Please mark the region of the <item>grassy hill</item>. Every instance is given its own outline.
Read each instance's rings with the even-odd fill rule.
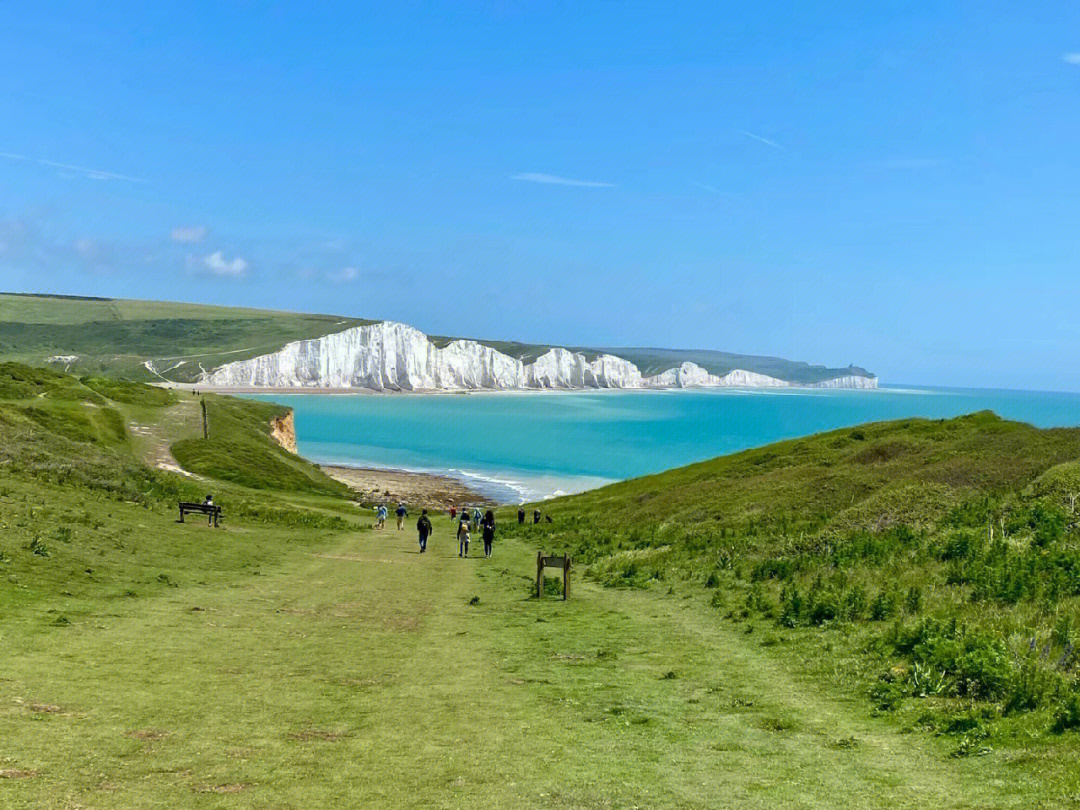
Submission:
[[[906,726],[952,736],[961,755],[1032,739],[1051,739],[1080,726],[1080,528],[1080,429],[1041,430],[980,413],[946,421],[909,420],[867,425],[789,441],[618,484],[544,505],[558,520],[534,531],[545,548],[569,548],[604,586],[655,589],[695,587],[708,594],[720,620],[738,624],[770,644],[786,646],[823,677],[836,680]]]
[[[317,337],[374,321],[352,318],[191,304],[82,297],[9,294],[0,293],[0,359],[42,366],[49,357],[77,359],[57,361],[55,367],[75,372],[118,375],[149,382],[163,378],[179,382],[196,381],[203,369],[276,351],[290,341]],[[739,355],[710,351],[681,351],[657,349],[599,349],[577,347],[590,357],[607,350],[634,362],[647,374],[658,373],[689,360],[720,376],[738,367],[805,384],[849,374],[869,375],[861,368],[834,369],[776,358]],[[547,345],[481,340],[484,344],[529,363],[551,348]],[[433,342],[442,347],[455,338],[432,335]],[[154,371],[146,369],[144,362],[152,361]]]
[[[202,439],[199,398],[100,376],[77,376],[0,363],[0,805],[5,808],[264,807],[679,807],[1052,808],[1080,793],[1079,740],[1069,709],[1074,671],[1068,648],[1076,602],[1069,585],[1076,431],[1038,431],[983,415],[947,422],[873,425],[765,448],[548,504],[553,524],[501,527],[494,559],[459,559],[450,520],[438,515],[428,553],[419,555],[411,532],[371,531],[371,515],[310,464],[278,447],[268,432],[279,406],[207,396],[211,438]],[[532,597],[534,556],[538,548],[573,548],[581,566],[571,602]],[[226,510],[222,529],[176,521],[175,501],[199,499],[208,490]],[[1007,532],[984,540],[987,514]]]
[[[163,376],[175,381],[193,381],[199,377],[200,367],[209,369],[226,362],[273,352],[289,341],[320,336],[372,321],[329,316],[177,303],[77,297],[0,294],[0,358],[42,366],[47,357],[76,356],[76,361],[56,365],[74,372],[118,375],[149,382]],[[158,373],[154,374],[143,365],[150,359]]]

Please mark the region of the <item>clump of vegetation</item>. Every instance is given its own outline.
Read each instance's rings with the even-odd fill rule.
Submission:
[[[961,755],[980,754],[995,729],[1016,721],[1050,730],[1072,728],[1078,684],[1076,623],[1080,622],[1080,429],[1041,430],[984,412],[949,420],[914,419],[868,425],[780,443],[559,500],[559,525],[538,528],[590,566],[589,575],[608,587],[637,587],[689,578],[704,584],[721,620],[764,620],[812,640],[827,632],[829,648],[853,663],[849,671],[881,711],[917,711],[921,726],[962,737]]]

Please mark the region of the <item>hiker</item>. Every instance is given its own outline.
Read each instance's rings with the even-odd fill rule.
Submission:
[[[470,540],[470,526],[467,513],[463,511],[461,520],[458,529],[459,551],[459,557],[468,557],[468,552]]]
[[[474,507],[472,515],[472,529],[475,533],[479,528],[479,525],[482,519],[482,515],[481,511],[478,507]]]
[[[419,538],[420,553],[426,552],[427,542],[432,530],[432,525],[428,515],[427,509],[423,509],[420,517],[417,522],[417,527]]]
[[[495,531],[495,518],[492,510],[488,510],[484,516],[482,524],[482,535],[484,546],[485,557],[489,559],[492,555],[492,548]]]
[[[203,506],[212,507],[214,506],[213,498],[213,494],[207,494],[203,503]],[[208,527],[213,526],[213,514],[211,511],[208,515]]]
[[[521,525],[525,524],[526,513],[523,506],[521,508],[520,506],[517,514],[518,524]]]
[[[550,524],[553,523],[553,520],[549,513],[547,516],[546,514],[544,520],[545,518],[546,523]]]
[[[395,511],[397,522],[397,528],[399,531],[404,529],[404,520],[408,513],[404,503],[399,503]]]
[[[385,525],[385,521],[388,514],[387,508],[384,503],[377,508],[376,519],[376,529],[383,529]]]
[[[539,509],[535,509],[533,515],[533,524],[539,524],[541,520],[541,513]]]
[[[457,509],[455,506],[451,506],[449,510],[449,515],[452,521],[456,518],[457,513]]]

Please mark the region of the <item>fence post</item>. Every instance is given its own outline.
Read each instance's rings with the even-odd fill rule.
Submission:
[[[544,583],[544,553],[542,550],[537,553],[537,597],[539,598],[543,596]]]
[[[564,559],[564,567],[563,571],[564,585],[563,601],[569,600],[570,582],[571,558],[568,553]]]
[[[208,422],[207,409],[205,399],[200,398],[200,402],[202,418],[203,436],[204,440],[209,438],[208,433]]]

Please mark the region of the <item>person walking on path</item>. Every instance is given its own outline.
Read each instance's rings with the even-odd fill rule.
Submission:
[[[452,521],[456,518],[457,513],[457,509],[455,506],[451,506],[449,511],[449,515]]]
[[[404,521],[408,514],[407,510],[404,503],[399,503],[395,511],[397,522],[397,528],[399,531],[404,529]]]
[[[524,507],[520,507],[517,514],[518,524],[521,525],[525,523],[526,513]]]
[[[482,519],[482,515],[481,511],[478,507],[474,507],[472,515],[473,521],[472,528],[474,532],[478,531],[480,523]]]
[[[383,503],[377,508],[376,521],[376,529],[383,529],[385,525],[385,521],[387,517],[388,513],[387,507]]]
[[[423,509],[422,513],[417,522],[417,526],[419,541],[420,553],[425,553],[428,539],[432,531],[432,525],[428,515],[427,509]]]
[[[207,494],[205,499],[203,505],[209,507],[214,507],[213,494]],[[212,511],[208,513],[208,527],[213,526],[213,513]]]
[[[459,524],[458,532],[459,548],[459,557],[467,558],[470,541],[470,526],[467,513],[463,511],[461,520]]]
[[[492,548],[495,532],[495,518],[492,510],[488,510],[484,516],[482,523],[482,535],[484,546],[485,557],[489,559],[492,555]]]
[[[534,525],[540,523],[541,519],[541,513],[538,508],[534,509],[533,516],[533,521]]]

